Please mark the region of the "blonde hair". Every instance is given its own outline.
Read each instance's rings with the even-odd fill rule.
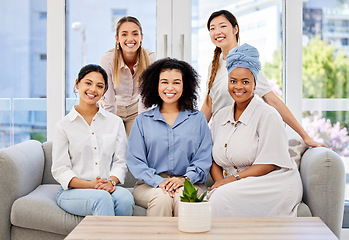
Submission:
[[[120,45],[117,41],[116,43],[114,53],[114,57],[113,61],[114,65],[113,77],[114,87],[116,87],[120,84],[121,80],[120,68],[121,62],[120,60],[123,55],[122,50]],[[137,55],[138,65],[136,73],[136,78],[138,78],[137,86],[138,85],[139,87],[140,83],[140,79],[139,77],[144,70],[150,65],[150,60],[148,54],[141,44],[137,51]],[[116,35],[118,35],[119,31],[121,25],[126,22],[130,22],[135,23],[139,28],[142,35],[142,28],[140,23],[135,17],[129,16],[125,16],[118,21],[116,28]]]

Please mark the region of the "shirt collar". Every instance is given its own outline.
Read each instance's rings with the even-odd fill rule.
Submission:
[[[238,121],[235,121],[234,118],[234,112],[235,102],[231,108],[231,111],[227,111],[227,113],[226,115],[222,117],[222,120],[221,125],[225,125],[230,122],[231,123],[236,124],[234,123],[240,122],[245,125],[248,125],[249,122],[252,116],[252,115],[258,104],[258,100],[257,97],[254,96],[251,101],[246,108],[240,117]]]
[[[125,63],[123,59],[122,55],[119,56],[120,60],[120,68],[127,68],[125,67],[129,68],[128,67]],[[135,70],[138,65],[138,58],[136,62],[133,67]]]
[[[175,127],[186,120],[191,115],[195,115],[199,112],[196,110],[183,110],[185,111],[180,111],[174,124],[172,127],[173,128]],[[166,122],[163,116],[160,111],[160,107],[158,106],[157,106],[152,109],[144,113],[145,116],[153,117],[154,120]]]
[[[77,117],[82,117],[76,110],[74,105],[71,110],[67,115],[70,121],[74,121]],[[96,112],[96,116],[101,115],[105,117],[106,117],[107,113],[105,109],[104,109],[98,104],[99,109],[97,113]]]

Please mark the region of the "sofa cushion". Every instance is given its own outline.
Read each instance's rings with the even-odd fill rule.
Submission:
[[[289,139],[289,153],[292,159],[296,162],[298,169],[299,169],[301,158],[303,154],[308,147],[303,140],[299,138],[300,139]]]
[[[39,185],[33,192],[32,192],[27,195],[20,198],[15,201],[12,207],[11,214],[11,223],[18,227],[33,229],[65,235],[69,234],[84,217],[81,217],[70,214],[61,209],[56,203],[56,195],[60,185],[52,184]]]

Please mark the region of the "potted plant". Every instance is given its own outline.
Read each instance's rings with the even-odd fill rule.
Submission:
[[[193,232],[191,233],[209,231],[211,228],[211,211],[210,202],[204,201],[205,195],[206,197],[207,191],[204,192],[201,197],[198,198],[198,191],[188,179],[185,179],[184,183],[183,196],[180,197],[181,201],[179,202],[178,217],[178,230],[185,232]]]

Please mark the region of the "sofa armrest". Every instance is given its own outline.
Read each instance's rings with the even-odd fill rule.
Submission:
[[[310,148],[303,154],[300,166],[300,170],[303,186],[303,200],[309,207],[313,216],[320,217],[323,222],[340,238],[344,206],[345,182],[345,170],[343,161],[335,152],[326,148],[320,147],[318,148]]]
[[[44,157],[41,143],[35,140],[31,140],[0,150],[0,226],[1,238],[10,239],[10,229],[11,225],[10,220],[10,213],[13,202],[17,199],[33,191],[41,182],[43,173]]]

